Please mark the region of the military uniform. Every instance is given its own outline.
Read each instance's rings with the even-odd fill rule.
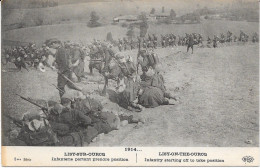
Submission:
[[[24,125],[21,129],[21,130],[17,138],[22,141],[26,143],[26,145],[31,146],[54,146],[58,141],[56,134],[52,131],[51,127],[49,124],[48,120],[44,119],[33,119],[33,120],[25,124]]]
[[[192,35],[190,35],[188,39],[187,53],[189,50],[190,47],[192,50],[192,54],[193,52],[194,39]]]
[[[56,54],[56,58],[55,62],[56,62],[59,73],[58,74],[58,79],[57,77],[58,85],[57,83],[58,88],[62,90],[61,92],[60,90],[60,95],[61,97],[64,93],[65,91],[65,85],[69,85],[68,86],[73,88],[73,87],[62,75],[66,76],[67,78],[72,79],[72,72],[70,68],[71,68],[71,58],[68,49],[66,49],[63,47],[59,47],[57,50]]]
[[[143,92],[138,98],[138,103],[143,106],[147,108],[152,108],[156,107],[160,105],[165,105],[169,104],[168,100],[166,98],[165,100],[164,94],[161,89],[160,89],[156,87],[150,86],[146,86],[148,87],[145,87]]]
[[[75,67],[73,68],[73,72],[74,72],[78,79],[79,82],[84,75],[84,68],[85,64],[84,62],[85,56],[84,52],[80,49],[79,48],[75,48],[70,50],[72,51],[70,52],[72,57],[72,62],[80,61],[79,62],[79,64]]]

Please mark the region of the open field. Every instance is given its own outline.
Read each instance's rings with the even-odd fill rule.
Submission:
[[[30,22],[30,20],[34,19],[38,17],[42,18],[45,23],[57,24],[58,22],[67,20],[79,22],[85,21],[89,21],[91,11],[95,11],[99,14],[102,23],[111,23],[112,19],[120,15],[137,14],[144,12],[148,14],[153,7],[159,13],[161,12],[161,8],[165,5],[165,12],[168,13],[172,9],[174,9],[178,15],[181,15],[194,10],[197,8],[194,4],[190,3],[189,4],[189,0],[180,1],[176,0],[163,0],[159,1],[155,0],[149,0],[149,3],[142,1],[130,1],[114,0],[112,1],[96,2],[78,3],[74,0],[75,4],[70,4],[62,5],[64,0],[61,0],[60,6],[45,8],[23,9],[9,9],[5,11],[5,19],[3,19],[3,25],[8,25],[12,24],[19,23],[24,20]],[[208,8],[220,6],[222,2],[217,0],[212,1],[212,3],[208,3],[208,0],[200,0],[201,7],[207,6]],[[111,6],[112,7],[117,10],[111,10]]]
[[[14,30],[6,31],[2,34],[2,38],[6,40],[22,41],[27,42],[33,42],[39,45],[43,43],[46,40],[52,38],[57,38],[61,40],[71,40],[69,41],[88,43],[94,39],[98,39],[102,40],[106,39],[107,32],[111,32],[114,39],[116,40],[119,38],[126,37],[127,29],[117,25],[108,25],[100,27],[94,28],[89,28],[86,23],[66,23],[68,24],[49,25],[33,27],[17,29]],[[226,21],[222,21],[218,20],[210,21],[205,20],[200,24],[181,24],[183,25],[175,24],[168,25],[162,24],[163,25],[150,24],[149,26],[148,33],[153,34],[153,33],[160,37],[160,34],[174,33],[176,35],[185,35],[185,33],[193,33],[191,32],[201,33],[205,41],[208,36],[213,37],[213,35],[220,35],[220,33],[225,33],[229,30],[235,34],[239,35],[241,29],[251,37],[254,32],[258,32],[258,23],[250,22],[244,22],[232,21],[234,22]],[[135,35],[139,35],[139,29],[135,29]]]
[[[121,129],[100,137],[93,143],[89,146],[218,146],[227,147],[258,146],[259,142],[259,122],[258,81],[259,63],[258,52],[259,54],[258,44],[251,45],[231,46],[213,49],[214,48],[195,48],[195,52],[193,55],[185,52],[186,48],[182,47],[171,49],[169,48],[156,50],[162,61],[166,83],[166,87],[175,95],[181,97],[181,102],[173,106],[162,106],[151,109],[146,109],[140,113],[133,113],[146,118],[146,123],[141,125],[131,124],[121,128]],[[13,94],[19,93],[27,97],[42,99],[58,100],[58,91],[49,84],[56,83],[56,73],[50,70],[45,73],[32,70],[29,72],[10,72],[2,73],[3,113],[7,113],[19,117],[27,110],[37,110]],[[91,92],[95,95],[101,85],[87,84],[81,83],[84,88],[84,92]],[[97,73],[96,75],[88,80],[100,81],[101,77]],[[8,120],[4,120],[4,127],[6,132],[10,128]],[[113,104],[106,98],[100,98],[108,104]],[[128,51],[131,55],[135,56],[137,51]],[[130,113],[118,107],[122,113]],[[250,140],[253,142],[248,144],[246,140]],[[11,64],[4,68],[11,68]],[[8,140],[4,140],[8,145]]]

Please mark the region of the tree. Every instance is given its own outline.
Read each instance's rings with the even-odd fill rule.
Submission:
[[[107,33],[107,35],[106,40],[112,42],[113,40],[112,33],[111,32]]]
[[[97,27],[101,25],[98,21],[100,17],[99,17],[95,11],[92,11],[90,15],[90,20],[88,24],[89,27]]]
[[[176,18],[176,14],[174,10],[172,9],[171,8],[170,15],[170,19],[175,19]]]
[[[155,14],[155,8],[152,8],[150,12],[150,14]]]
[[[145,37],[146,34],[149,26],[147,22],[147,18],[145,13],[143,12],[142,11],[141,15],[140,15],[137,17],[141,20],[140,27],[140,37]]]
[[[127,34],[126,34],[129,39],[131,39],[135,36],[134,27],[133,25],[129,25],[128,29]]]
[[[162,13],[164,13],[165,12],[164,5],[162,8]]]

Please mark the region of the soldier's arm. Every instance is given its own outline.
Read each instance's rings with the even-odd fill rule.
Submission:
[[[141,62],[140,63],[142,67],[145,66],[147,66],[149,63],[149,61],[147,57],[144,57],[143,61]]]
[[[90,125],[92,121],[90,117],[88,116],[87,116],[80,111],[75,111],[75,112],[77,115],[78,119],[82,122],[87,125]]]

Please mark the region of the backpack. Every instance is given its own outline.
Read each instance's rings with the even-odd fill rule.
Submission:
[[[126,62],[121,68],[125,76],[131,75],[131,74],[135,73],[136,69],[136,67],[133,62]]]
[[[159,59],[157,55],[153,53],[154,54],[149,54],[147,55],[149,62],[150,66],[154,66],[159,63]]]
[[[82,99],[76,100],[76,101],[74,105],[75,106],[74,108],[78,110],[83,112],[84,114],[88,114],[92,112],[100,111],[104,108],[103,107],[100,102],[94,99],[88,98],[84,99],[80,100]]]

